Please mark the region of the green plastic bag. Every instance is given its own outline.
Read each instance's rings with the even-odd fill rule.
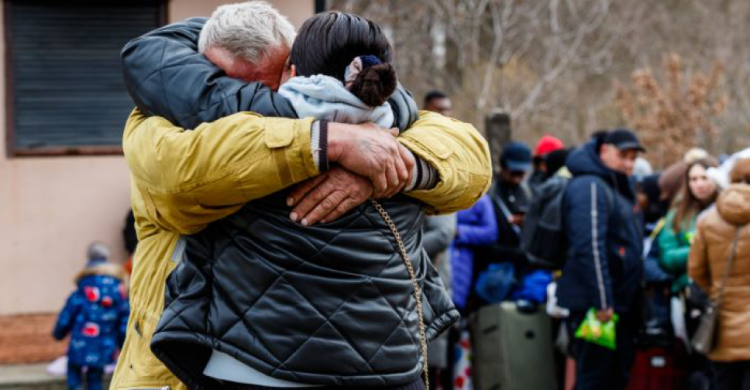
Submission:
[[[585,319],[580,325],[575,334],[576,337],[612,350],[616,350],[616,332],[615,327],[619,318],[617,314],[614,314],[611,320],[603,324],[597,317],[597,311],[592,307],[587,313]]]

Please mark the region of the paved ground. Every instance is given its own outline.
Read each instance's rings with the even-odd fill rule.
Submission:
[[[15,365],[0,365],[0,390],[66,390],[65,378],[51,376],[46,372],[46,368],[49,363],[36,363],[38,364]]]
[[[45,369],[48,363],[41,364],[21,365],[12,365],[0,366],[0,389],[5,390],[62,390],[66,388],[63,378],[57,378],[47,374]]]

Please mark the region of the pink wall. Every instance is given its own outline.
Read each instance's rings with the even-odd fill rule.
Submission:
[[[58,311],[66,296],[74,288],[73,277],[85,263],[85,252],[89,243],[95,240],[103,241],[111,247],[115,261],[122,261],[125,256],[121,232],[125,216],[129,206],[129,174],[122,156],[89,157],[8,158],[3,152],[0,156],[0,315]],[[205,0],[171,0],[168,11],[171,22],[192,16],[208,16],[216,6],[233,1]],[[314,0],[279,0],[271,2],[297,26],[314,12]],[[0,140],[0,152],[5,150],[4,130]],[[0,108],[0,124],[5,122],[5,112]],[[0,107],[5,107],[4,94],[0,92]],[[4,73],[4,58],[0,58],[0,74]],[[4,90],[4,80],[0,76],[0,91]],[[3,31],[0,27],[0,42],[4,42]]]
[[[240,2],[241,1],[211,0],[172,0],[169,5],[168,13],[170,20],[177,21],[185,19],[192,16],[210,16],[214,9],[220,5],[224,4]],[[298,29],[304,21],[306,19],[314,13],[314,0],[267,0],[292,22]]]

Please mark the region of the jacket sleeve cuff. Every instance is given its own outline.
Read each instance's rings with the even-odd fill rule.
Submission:
[[[415,159],[415,164],[412,170],[411,179],[410,181],[403,191],[408,192],[416,190],[426,190],[433,189],[439,182],[439,172],[427,162],[423,160],[413,152],[412,153]]]
[[[325,172],[329,170],[329,165],[327,153],[328,151],[328,120],[320,120],[313,122],[311,129],[311,150],[314,161],[320,172]]]
[[[272,156],[276,161],[281,185],[286,186],[320,174],[319,164],[316,160],[316,156],[313,135],[315,121],[309,118],[292,121],[294,131],[286,134],[282,131],[284,125],[289,125],[286,118],[264,118],[267,126],[266,137],[271,139],[280,138],[277,142],[266,143],[271,150]],[[277,126],[276,128],[268,126]]]

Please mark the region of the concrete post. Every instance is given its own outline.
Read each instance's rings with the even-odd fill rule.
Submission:
[[[485,123],[485,133],[489,144],[492,157],[494,172],[495,175],[499,174],[500,170],[500,163],[499,158],[504,146],[511,141],[512,137],[511,126],[511,120],[508,113],[500,109],[494,109],[486,116]]]

